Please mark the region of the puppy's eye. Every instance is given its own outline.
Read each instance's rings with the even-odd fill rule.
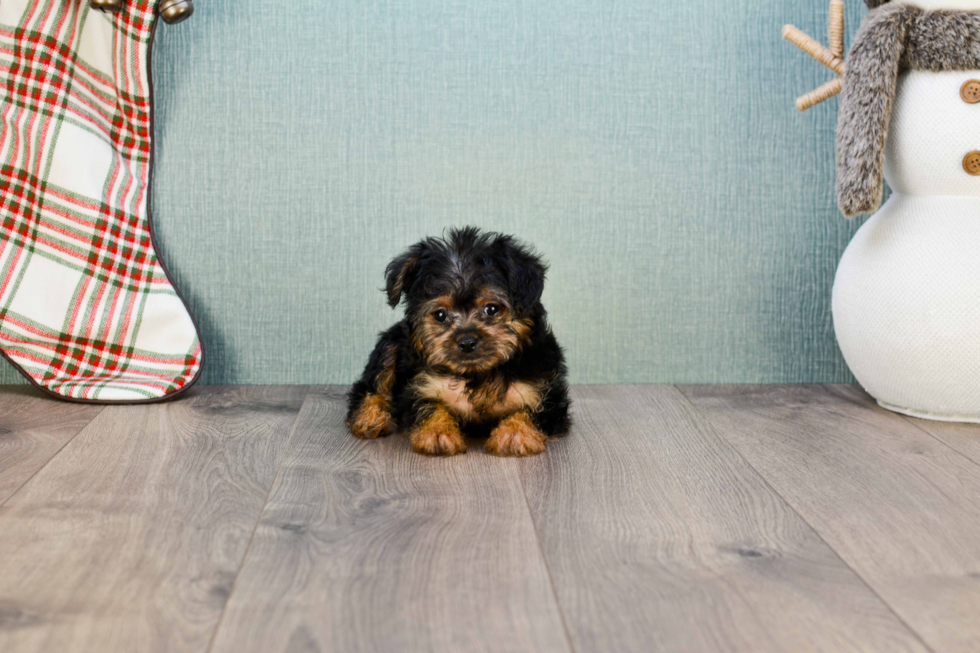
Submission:
[[[440,309],[433,314],[433,318],[439,323],[445,323],[448,318],[448,313],[444,309]]]
[[[498,314],[500,310],[499,306],[492,304],[488,304],[484,309],[485,314],[490,317],[494,317]]]

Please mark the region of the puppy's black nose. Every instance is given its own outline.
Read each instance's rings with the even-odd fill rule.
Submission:
[[[476,349],[478,342],[474,336],[467,335],[459,338],[457,341],[458,346],[461,351],[465,353],[472,353]]]

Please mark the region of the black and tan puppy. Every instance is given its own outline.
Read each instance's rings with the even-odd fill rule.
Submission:
[[[565,434],[570,424],[564,355],[546,321],[546,311],[540,303],[546,268],[538,256],[510,236],[468,228],[451,230],[447,238],[427,238],[387,265],[386,289],[390,305],[394,308],[405,298],[406,317],[381,335],[362,376],[349,393],[348,424],[355,437],[374,438],[390,434],[396,428],[406,431],[414,451],[432,455],[452,455],[466,452],[464,433],[487,436],[486,451],[500,456],[526,456],[544,452],[548,437]]]

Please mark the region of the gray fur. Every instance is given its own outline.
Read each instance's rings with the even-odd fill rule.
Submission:
[[[927,11],[905,4],[882,6],[870,13],[861,26],[849,53],[840,104],[837,138],[837,191],[840,210],[848,217],[873,212],[880,206],[883,187],[884,152],[899,72],[906,69],[934,71],[969,70],[980,69],[980,12],[958,11]]]
[[[884,147],[887,136],[900,62],[911,22],[922,11],[905,5],[896,5],[882,8],[871,13],[861,26],[849,53],[840,102],[836,147],[837,185],[838,204],[844,215],[850,217],[874,211],[880,205],[883,188]]]
[[[878,7],[888,2],[890,0],[864,0],[869,9],[873,9]]]
[[[980,12],[970,11],[921,11],[910,26],[901,68],[938,72],[943,71],[968,70],[980,69]]]

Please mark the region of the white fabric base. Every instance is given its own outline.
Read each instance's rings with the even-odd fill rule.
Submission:
[[[957,416],[960,421],[980,421],[980,197],[914,197],[895,194],[856,234],[840,260],[833,292],[833,317],[838,341],[847,363],[862,386],[885,407],[920,416]]]
[[[891,405],[885,402],[877,401],[878,405],[890,411],[921,419],[934,421],[964,423],[980,423],[980,417],[975,416],[955,415],[944,415],[917,411],[912,409]]]

